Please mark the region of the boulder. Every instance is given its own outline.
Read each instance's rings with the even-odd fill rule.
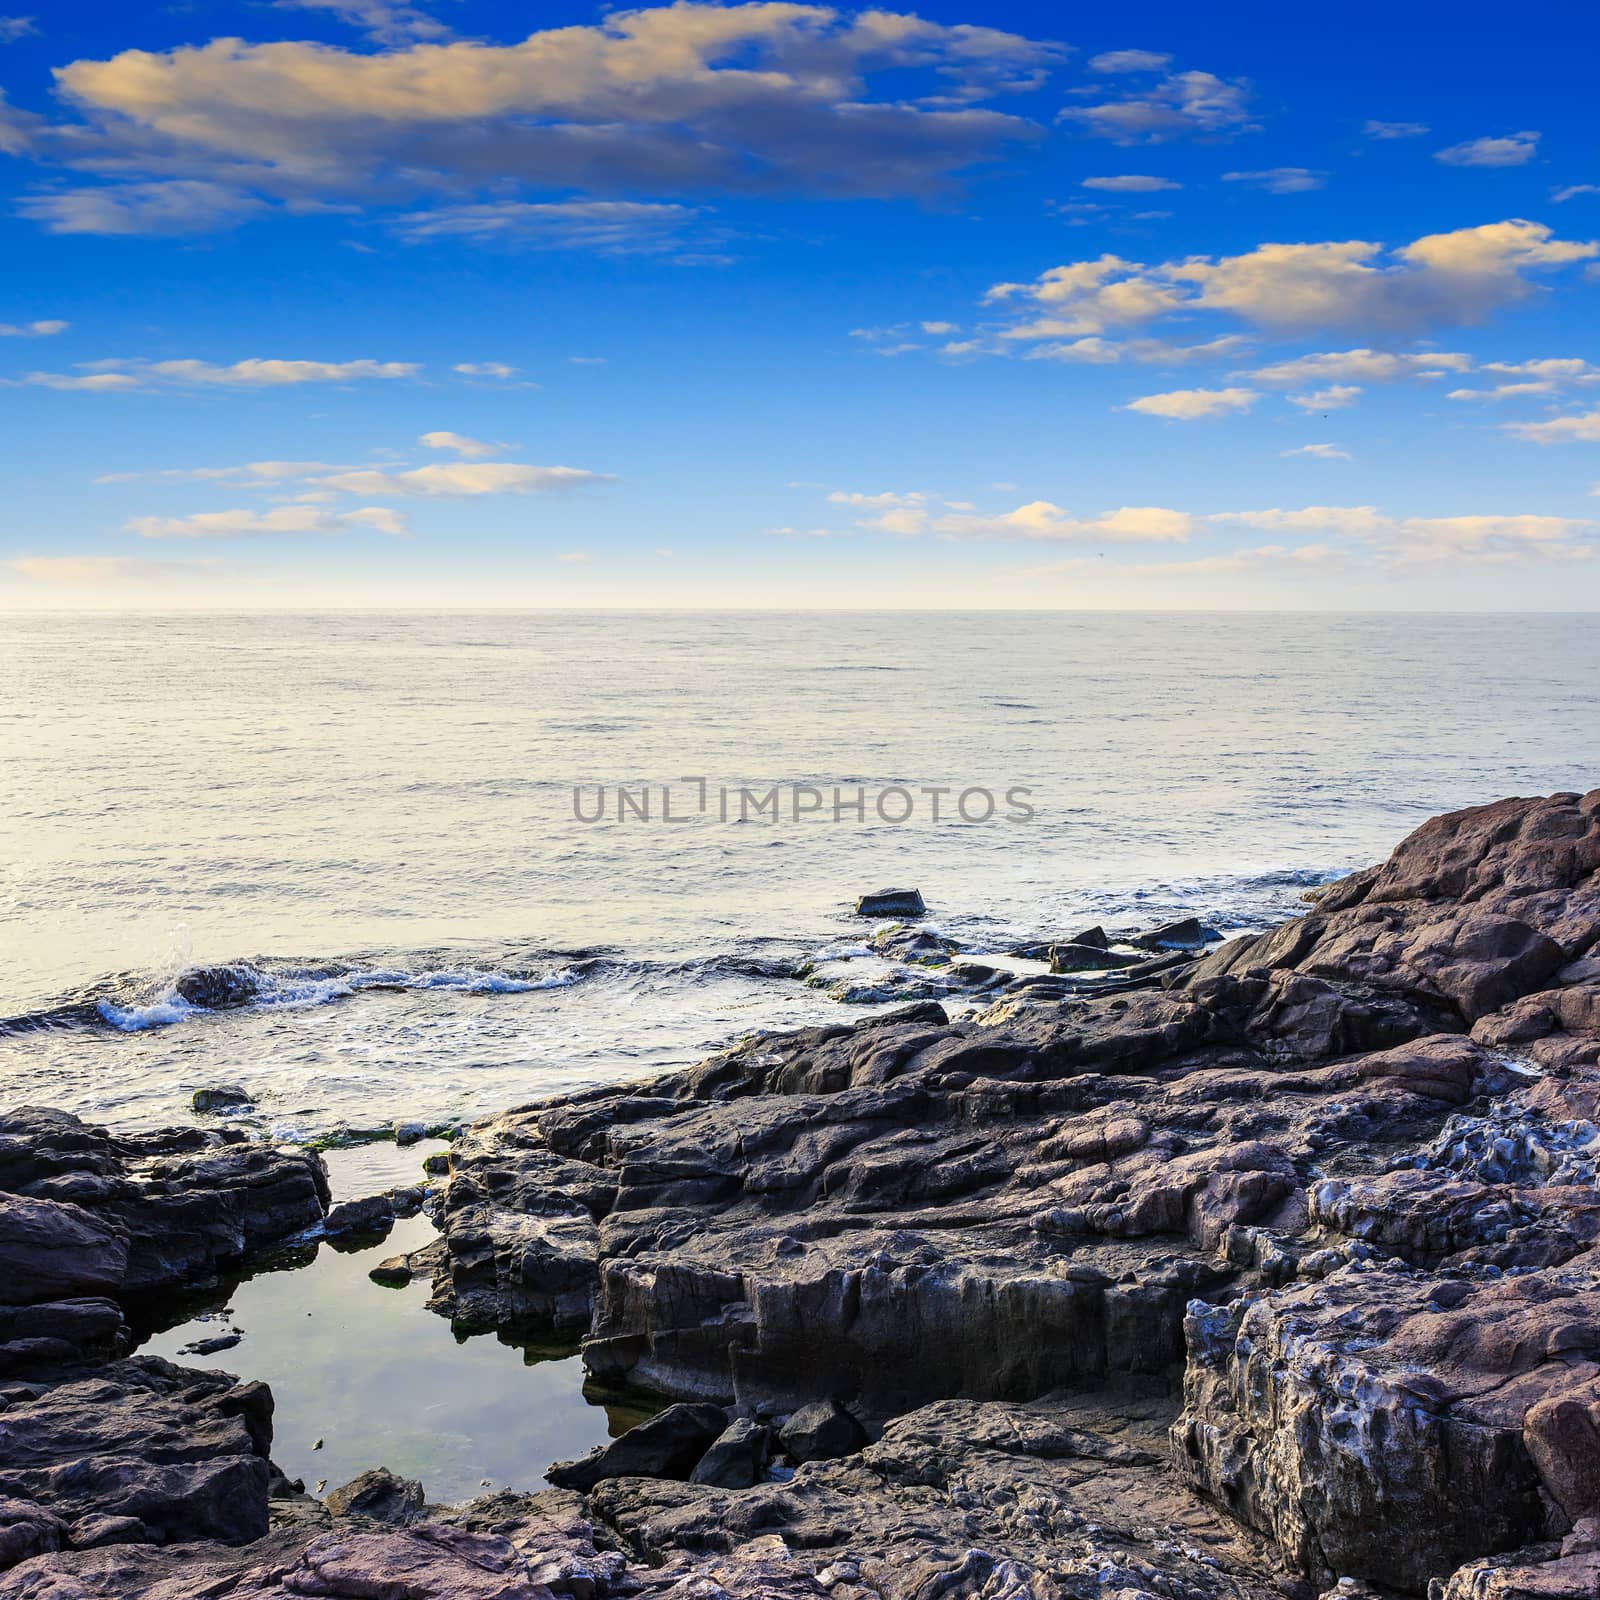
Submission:
[[[554,1464],[545,1476],[555,1486],[586,1491],[605,1479],[627,1476],[645,1476],[687,1479],[704,1455],[721,1438],[728,1421],[723,1408],[708,1404],[676,1403],[580,1460]]]
[[[855,1453],[866,1443],[867,1435],[858,1421],[840,1405],[831,1400],[814,1402],[799,1409],[783,1424],[778,1435],[779,1443],[790,1458],[797,1462],[834,1460]]]
[[[915,889],[885,889],[874,893],[864,894],[857,898],[855,909],[857,915],[867,917],[919,917],[925,914],[927,909],[920,892]]]
[[[1147,950],[1159,952],[1186,951],[1198,951],[1209,943],[1219,942],[1223,936],[1217,931],[1202,924],[1197,918],[1189,917],[1166,924],[1147,932],[1131,936],[1126,942]]]
[[[129,1242],[127,1234],[78,1205],[0,1192],[0,1305],[23,1305],[70,1297],[97,1296],[120,1290],[128,1270]]]
[[[259,1538],[266,1533],[272,1398],[263,1385],[241,1385],[228,1374],[189,1370],[152,1358],[135,1358],[99,1368],[90,1375],[43,1388],[0,1411],[0,1485],[13,1504],[26,1501],[48,1513],[45,1523],[21,1521],[49,1529],[50,1519],[106,1537],[114,1525],[119,1539],[161,1543],[209,1539],[232,1544]]]
[[[420,1481],[400,1478],[383,1467],[367,1470],[348,1483],[329,1491],[323,1502],[332,1515],[339,1517],[359,1517],[374,1521],[400,1525],[416,1520],[424,1505],[424,1491]]]
[[[236,1085],[201,1087],[195,1091],[192,1097],[192,1107],[198,1114],[213,1114],[253,1109],[255,1097],[242,1087]]]
[[[1144,958],[1124,952],[1113,951],[1103,945],[1072,943],[1061,943],[1048,946],[1047,957],[1052,973],[1068,973],[1081,971],[1126,968],[1138,966]]]
[[[769,1452],[770,1434],[768,1429],[748,1419],[734,1419],[712,1444],[691,1473],[689,1481],[693,1483],[732,1489],[752,1487],[764,1475]]]
[[[385,1235],[392,1229],[396,1219],[396,1208],[393,1200],[388,1194],[344,1202],[332,1207],[324,1220],[324,1231],[330,1239],[356,1235],[366,1238]]]

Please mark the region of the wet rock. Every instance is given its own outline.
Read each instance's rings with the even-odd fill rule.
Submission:
[[[177,993],[188,1004],[207,1009],[231,1009],[250,1003],[260,991],[260,975],[252,968],[242,965],[221,965],[190,970],[179,975],[174,986]]]
[[[752,1487],[765,1472],[770,1445],[769,1429],[748,1419],[733,1420],[706,1452],[689,1476],[692,1483],[732,1489]]]
[[[891,959],[935,966],[944,965],[960,948],[958,941],[924,928],[895,925],[876,930],[870,941],[871,949]]]
[[[393,1200],[386,1194],[342,1203],[333,1207],[324,1220],[324,1230],[331,1240],[353,1235],[367,1238],[386,1235],[392,1228],[396,1219],[396,1210]]]
[[[150,1291],[208,1286],[252,1252],[301,1232],[321,1219],[328,1197],[326,1174],[314,1153],[228,1143],[196,1127],[117,1136],[61,1111],[24,1106],[0,1114],[0,1194],[80,1209],[101,1229],[125,1239],[126,1269],[113,1294],[123,1304]]]
[[[1144,958],[1137,955],[1114,951],[1103,945],[1075,943],[1060,943],[1049,946],[1046,954],[1052,973],[1068,973],[1081,971],[1126,968],[1138,966]]]
[[[783,1450],[795,1462],[834,1460],[854,1453],[866,1443],[866,1434],[860,1423],[834,1401],[816,1401],[796,1411],[780,1429],[778,1437]]]
[[[870,894],[863,894],[857,900],[855,908],[856,914],[865,917],[918,917],[924,915],[927,909],[920,892],[914,889],[886,889]]]
[[[1162,926],[1148,932],[1131,936],[1126,942],[1150,951],[1161,952],[1183,951],[1190,952],[1203,949],[1206,944],[1219,942],[1223,936],[1214,929],[1201,924],[1197,918],[1189,917]]]
[[[212,1114],[253,1109],[255,1097],[238,1085],[223,1086],[205,1087],[195,1091],[192,1097],[192,1106],[197,1113]]]
[[[409,1256],[401,1255],[387,1258],[369,1271],[368,1276],[374,1282],[387,1287],[397,1287],[409,1285],[414,1277]]]
[[[555,1486],[586,1491],[605,1479],[627,1476],[644,1476],[686,1479],[723,1433],[728,1419],[721,1406],[678,1402],[580,1460],[554,1464],[545,1476]]]
[[[207,1355],[215,1354],[240,1345],[243,1335],[233,1330],[232,1332],[200,1339],[182,1347],[182,1354]]]
[[[400,1478],[385,1468],[368,1469],[348,1483],[329,1491],[323,1501],[327,1509],[335,1517],[356,1517],[399,1525],[415,1520],[422,1510],[424,1503],[424,1491],[420,1481]]]
[[[397,1145],[403,1147],[415,1144],[427,1137],[427,1126],[419,1121],[405,1121],[395,1123],[395,1140]]]

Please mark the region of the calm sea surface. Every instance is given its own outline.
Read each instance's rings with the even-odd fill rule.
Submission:
[[[853,896],[888,884],[920,887],[936,925],[986,949],[1096,921],[1124,928],[1195,910],[1233,929],[1291,914],[1306,886],[1374,859],[1426,816],[1463,803],[1600,784],[1600,618],[1053,614],[338,614],[287,616],[5,615],[0,627],[0,1100],[56,1103],[117,1124],[181,1119],[196,1085],[243,1082],[278,1137],[485,1112],[570,1086],[684,1064],[752,1029],[843,1017],[844,1006],[791,974],[808,957],[848,960],[863,936]],[[817,788],[820,815],[738,818],[738,787]],[[989,822],[931,816],[922,787],[992,790],[1000,809]],[[616,816],[616,785],[652,789],[651,820]],[[910,821],[880,821],[874,801],[890,785],[911,791]],[[833,789],[850,801],[862,786],[869,820],[831,819]],[[1006,821],[1005,790],[1027,788],[1032,820]],[[226,995],[195,988],[197,973],[229,966]],[[606,821],[574,818],[574,786],[588,815],[606,785]],[[661,784],[684,821],[660,820]]]

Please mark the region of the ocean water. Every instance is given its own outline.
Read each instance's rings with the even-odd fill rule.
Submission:
[[[1600,784],[1600,719],[1591,681],[1600,617],[1184,614],[349,613],[294,615],[0,616],[0,1103],[53,1102],[116,1125],[182,1121],[195,1086],[238,1081],[259,1097],[263,1127],[280,1138],[484,1113],[562,1089],[686,1064],[753,1029],[839,1019],[848,1008],[795,974],[808,958],[836,971],[863,957],[854,896],[888,885],[919,887],[934,925],[985,951],[1097,921],[1129,929],[1193,911],[1235,930],[1293,914],[1306,887],[1377,859],[1425,817],[1460,804]],[[777,784],[781,814],[738,812]],[[934,821],[926,788],[948,788]]]

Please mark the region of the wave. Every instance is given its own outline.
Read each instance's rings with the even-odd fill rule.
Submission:
[[[122,984],[112,993],[68,1000],[59,1005],[0,1019],[0,1036],[100,1026],[122,1033],[140,1033],[219,1013],[277,1008],[298,1009],[323,1005],[367,991],[444,992],[472,995],[512,995],[570,987],[583,979],[592,963],[581,961],[540,970],[505,971],[476,967],[424,966],[418,969],[338,963],[303,964],[254,961],[189,968],[167,981]]]

